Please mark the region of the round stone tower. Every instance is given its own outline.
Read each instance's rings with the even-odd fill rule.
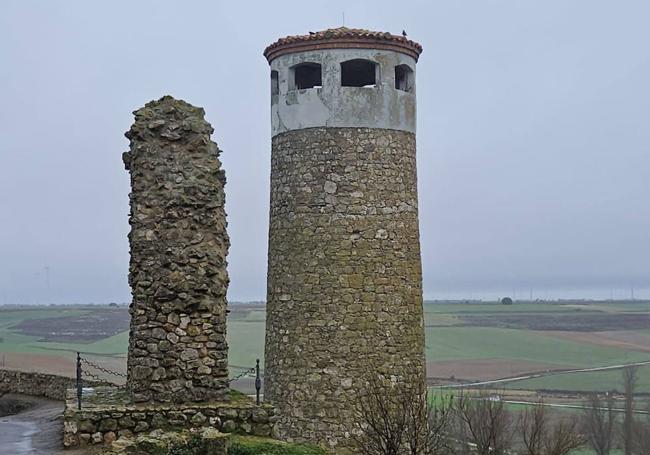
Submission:
[[[423,391],[425,379],[421,262],[419,239],[416,166],[416,64],[422,46],[401,36],[344,27],[284,38],[267,47],[264,53],[271,67],[272,152],[266,343],[265,350],[265,400],[276,406],[280,419],[275,427],[281,439],[320,441],[331,446],[346,445],[355,398],[363,391],[370,375],[380,378],[387,387],[399,381]]]

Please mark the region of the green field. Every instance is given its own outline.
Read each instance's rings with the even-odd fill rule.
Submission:
[[[74,353],[80,351],[92,354],[116,356],[123,356],[128,346],[128,330],[117,335],[91,342],[64,343],[40,341],[40,337],[16,333],[14,326],[23,321],[30,320],[53,318],[58,318],[63,316],[74,317],[94,312],[94,308],[72,309],[39,309],[32,310],[8,311],[0,311],[0,352],[5,352],[39,354],[48,354],[59,351]]]
[[[445,360],[463,360],[486,359],[521,360],[550,363],[578,367],[585,367],[615,364],[625,359],[632,361],[641,361],[650,358],[650,354],[639,352],[628,352],[618,349],[573,342],[522,330],[475,327],[439,327],[426,329],[426,355],[428,361]]]
[[[434,377],[449,377],[450,368],[455,378],[464,378],[468,374],[466,365],[497,363],[517,367],[520,363],[523,372],[532,365],[550,365],[549,369],[595,367],[650,360],[650,346],[642,346],[650,336],[650,328],[639,326],[638,319],[650,315],[650,302],[546,303],[524,303],[507,306],[494,303],[438,303],[426,302],[425,306],[426,354],[430,374]],[[7,353],[73,358],[77,350],[102,358],[112,359],[111,365],[124,364],[129,332],[123,331],[115,335],[95,340],[78,341],[72,340],[49,340],[45,337],[21,334],[16,328],[22,322],[67,316],[72,319],[94,312],[96,307],[49,307],[23,310],[0,309],[0,354]],[[263,306],[232,304],[228,323],[229,359],[234,369],[254,366],[256,358],[263,359],[265,312]],[[508,388],[584,391],[617,389],[620,382],[620,370],[602,372],[565,374],[509,383]],[[599,335],[586,341],[558,335],[555,325],[560,324],[559,329],[571,329],[565,324],[576,324],[583,333],[590,333],[584,326],[590,321],[600,328],[605,323],[609,334],[625,333],[627,338],[637,339],[636,345],[622,346],[599,342]],[[639,392],[650,393],[650,367],[640,368]],[[470,380],[495,378],[479,370],[470,369]],[[437,374],[437,367],[445,365],[445,374]],[[550,325],[548,330],[539,323]],[[528,328],[532,323],[536,330]],[[573,332],[565,330],[561,334]]]

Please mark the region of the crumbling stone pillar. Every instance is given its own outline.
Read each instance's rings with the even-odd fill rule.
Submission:
[[[224,204],[225,174],[218,159],[219,149],[209,138],[214,129],[204,119],[204,110],[166,95],[134,112],[136,121],[126,135],[130,142],[130,151],[123,155],[125,166],[131,175],[130,218],[131,231],[129,235],[131,254],[129,278],[132,294],[127,386],[135,402],[172,402],[181,403],[224,399],[228,388],[226,328],[226,293],[229,280],[226,268],[226,257],[229,245]]]

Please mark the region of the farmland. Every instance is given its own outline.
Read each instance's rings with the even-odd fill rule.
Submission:
[[[519,303],[509,306],[493,303],[446,303],[426,302],[425,307],[426,353],[429,382],[435,384],[492,380],[530,373],[614,365],[650,360],[650,303],[643,301],[629,302],[549,302]],[[73,374],[75,351],[82,351],[89,357],[113,369],[124,371],[128,338],[128,312],[126,307],[89,306],[0,308],[0,362],[5,361],[5,367]],[[254,365],[256,358],[263,358],[265,312],[263,304],[231,304],[228,325],[230,358],[233,374]],[[553,375],[499,385],[513,389],[571,391],[611,390],[619,387],[620,370]],[[641,367],[640,372],[639,392],[650,393],[650,367]]]

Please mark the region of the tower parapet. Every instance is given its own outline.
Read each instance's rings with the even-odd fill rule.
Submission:
[[[388,34],[342,27],[308,35],[283,38],[267,48],[264,53],[271,67],[272,130],[274,136],[283,132],[313,127],[358,127],[381,128],[415,132],[416,126],[415,67],[422,49],[420,45],[403,37]]]
[[[377,376],[388,384],[400,382],[423,392],[425,384],[424,341],[421,265],[418,220],[415,134],[416,124],[416,103],[415,66],[422,47],[404,37],[355,29],[338,28],[302,36],[283,38],[264,51],[271,67],[272,148],[266,342],[265,349],[265,399],[275,406],[279,416],[275,429],[279,436],[288,440],[310,440],[334,446],[347,445],[354,418],[353,404],[364,388],[369,375]]]

